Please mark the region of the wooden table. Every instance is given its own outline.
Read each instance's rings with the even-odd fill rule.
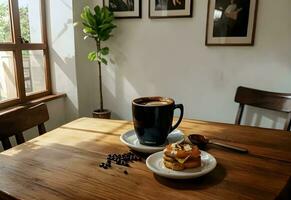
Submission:
[[[212,146],[208,151],[217,158],[218,164],[214,171],[203,177],[191,180],[172,180],[159,177],[148,170],[144,162],[136,162],[127,169],[129,175],[123,174],[124,168],[114,165],[112,169],[105,170],[97,166],[104,161],[108,153],[120,153],[127,152],[128,148],[120,142],[119,135],[133,128],[131,122],[121,121],[81,118],[21,145],[13,148],[0,154],[0,199],[25,199],[29,200],[38,199],[68,199],[73,200],[92,199],[157,199],[176,200],[181,199],[185,200],[204,199],[290,199],[291,183],[291,134],[287,132],[274,130],[191,120],[184,120],[179,128],[186,133],[198,132],[218,141],[224,142],[247,148],[250,154],[240,154]]]

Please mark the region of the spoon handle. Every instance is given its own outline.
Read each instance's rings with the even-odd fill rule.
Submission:
[[[225,144],[219,142],[209,141],[210,144],[215,144],[215,145],[223,147],[229,149],[237,151],[243,153],[247,153],[248,151],[247,149],[238,147],[236,146]]]

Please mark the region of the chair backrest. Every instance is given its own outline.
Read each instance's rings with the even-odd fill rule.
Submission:
[[[291,122],[291,94],[287,93],[278,93],[259,90],[240,86],[237,90],[236,92],[235,101],[236,102],[240,104],[237,114],[235,122],[237,124],[241,124],[241,121],[245,105],[248,105],[261,108],[277,111],[288,113],[288,117],[284,127],[284,130],[290,130]]]
[[[45,122],[49,120],[49,116],[47,108],[48,107],[44,104],[40,104],[35,106],[29,107],[20,107],[16,109],[7,112],[0,115],[0,139],[5,150],[11,148],[12,146],[8,138],[15,135],[17,144],[21,144],[21,143],[25,142],[23,134],[23,132],[35,126],[37,126],[40,135],[45,133],[46,131],[44,124],[44,122]]]

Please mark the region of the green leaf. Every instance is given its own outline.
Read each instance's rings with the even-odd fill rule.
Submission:
[[[96,22],[94,18],[94,16],[91,12],[90,8],[87,5],[83,10],[83,12],[81,14],[81,18],[83,19],[84,23],[88,24],[89,26],[94,27],[96,26]]]
[[[90,25],[85,22],[82,22],[82,24],[86,27],[92,28]]]
[[[101,10],[99,6],[97,5],[94,9],[95,13],[94,18],[96,22],[96,24],[97,26],[102,23],[101,18]]]
[[[99,37],[101,41],[105,41],[109,39],[112,35],[108,34],[104,34],[106,35],[100,35],[100,37]]]
[[[106,65],[108,64],[107,60],[105,58],[101,58],[101,62]]]
[[[88,59],[91,61],[96,61],[97,59],[97,52],[93,51],[88,54]]]
[[[104,32],[107,31],[111,32],[111,31],[117,26],[111,23],[108,23],[106,24],[101,25],[97,28],[100,28],[100,31]]]
[[[87,12],[90,12],[90,8],[87,6],[85,7],[84,7],[82,12],[81,15],[81,19],[85,20],[83,21],[88,21],[87,16]]]
[[[109,53],[109,48],[107,47],[105,47],[101,49],[100,52],[102,55],[108,55]]]
[[[97,34],[96,31],[91,28],[87,27],[86,26],[83,30],[83,31],[85,34],[89,34],[93,35]]]
[[[100,7],[98,6],[100,5],[96,5],[94,8],[95,14],[98,14],[99,15],[101,11]]]

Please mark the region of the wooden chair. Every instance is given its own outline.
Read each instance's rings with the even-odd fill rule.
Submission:
[[[291,124],[291,94],[285,93],[278,93],[259,90],[240,86],[236,91],[235,102],[240,103],[239,108],[236,117],[235,124],[241,124],[242,117],[245,105],[248,105],[261,108],[277,111],[283,112],[288,114],[287,120],[284,127],[284,130],[290,130]]]
[[[40,104],[38,105],[27,108],[28,107],[21,107],[7,112],[0,115],[0,140],[2,143],[4,149],[6,150],[12,147],[11,143],[10,142],[9,137],[14,136],[16,137],[16,141],[18,145],[25,142],[24,135],[23,137],[23,132],[27,130],[36,126],[38,127],[39,135],[43,135],[46,131],[44,123],[45,122],[49,120],[49,116],[47,108],[48,107],[44,104]]]

